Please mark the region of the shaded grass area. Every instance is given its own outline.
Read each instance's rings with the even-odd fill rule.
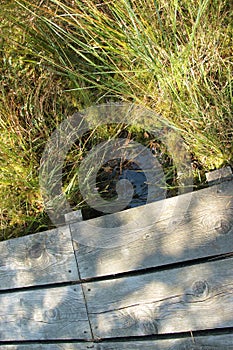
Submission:
[[[0,149],[1,171],[0,177],[1,227],[1,240],[44,229],[52,225],[44,212],[44,206],[39,187],[38,174],[42,152],[49,136],[59,123],[76,111],[97,103],[120,101],[128,101],[141,104],[151,109],[180,131],[193,160],[196,183],[200,185],[204,181],[203,172],[233,163],[232,72],[232,4],[229,0],[181,1],[124,0],[114,1],[73,0],[67,1],[49,0],[17,1],[1,1],[0,14],[0,57],[1,65],[0,128]],[[73,205],[78,206],[82,204],[82,199],[78,191],[77,168],[88,150],[97,143],[110,138],[124,130],[124,125],[112,128],[107,126],[98,128],[77,143],[68,154],[64,170],[64,191]],[[144,130],[134,129],[130,137],[150,147],[157,144],[156,140]],[[161,145],[159,149],[163,154],[167,151]]]

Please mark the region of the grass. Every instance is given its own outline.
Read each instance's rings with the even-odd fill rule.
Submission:
[[[232,72],[232,3],[228,0],[181,0],[157,0],[123,0],[115,1],[77,0],[67,1],[49,0],[39,1],[11,0],[2,2],[0,6],[1,32],[0,46],[1,74],[0,121],[1,132],[0,145],[1,173],[0,177],[1,231],[0,239],[6,239],[50,227],[50,222],[44,211],[44,206],[39,187],[38,174],[41,156],[49,136],[58,125],[75,111],[98,103],[118,101],[128,101],[141,104],[151,109],[181,131],[187,149],[198,166],[194,172],[197,183],[203,182],[203,172],[233,163]],[[67,156],[64,180],[64,191],[73,205],[80,205],[82,200],[78,192],[77,170],[88,149],[99,142],[110,138],[123,130],[126,126],[112,127],[97,128],[74,146]],[[148,146],[157,142],[152,135],[145,136],[145,130],[135,129],[130,136]]]

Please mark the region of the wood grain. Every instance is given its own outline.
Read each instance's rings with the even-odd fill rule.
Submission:
[[[76,223],[70,225],[81,276],[83,279],[154,267],[215,255],[228,253],[233,251],[233,180],[195,192],[186,194],[132,209],[87,221]]]
[[[83,286],[93,332],[95,337],[101,338],[135,336],[171,333],[227,327],[233,327],[233,258],[224,260],[212,262],[136,276],[88,283]]]
[[[102,344],[98,344],[97,350],[134,350],[138,349],[143,350],[201,350],[233,350],[233,334],[227,334],[225,335],[207,336],[203,336],[193,337],[191,336],[188,338],[159,340],[145,341],[118,342],[112,343],[107,342]]]
[[[75,210],[77,211],[73,211],[65,214],[64,217],[65,215],[65,220],[66,224],[69,224],[70,223],[83,221],[82,212],[81,210]]]
[[[209,184],[212,184],[221,182],[232,179],[233,176],[232,171],[230,166],[228,166],[212,171],[211,171],[205,174],[206,175],[206,179]]]
[[[0,243],[0,290],[5,290],[15,288],[63,282],[79,280],[76,262],[71,240],[69,228],[68,225],[60,228],[20,238],[18,238],[6,241]]]
[[[1,350],[72,350],[137,350],[135,349],[144,350],[212,350],[233,350],[233,334],[225,334],[223,335],[201,336],[195,337],[197,336],[192,337],[192,336],[184,338],[158,340],[146,340],[136,341],[138,340],[119,342],[108,342],[95,344],[91,343],[70,343],[48,344],[34,344],[12,345],[6,345],[0,346]]]
[[[91,337],[89,324],[84,300],[81,285],[73,285],[71,286],[39,289],[20,292],[8,293],[0,294],[0,341],[39,340],[68,339],[90,339]]]
[[[91,343],[86,343],[76,342],[74,343],[68,343],[48,344],[42,344],[34,343],[30,344],[10,345],[0,345],[0,349],[3,350],[97,350],[97,346],[95,344]]]

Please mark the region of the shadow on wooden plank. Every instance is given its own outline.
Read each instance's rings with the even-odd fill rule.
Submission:
[[[81,284],[76,285],[52,288],[46,288],[10,293],[0,294],[0,303],[1,307],[0,314],[0,341],[31,341],[65,339],[92,339]]]
[[[69,228],[68,225],[60,228],[6,241],[0,243],[0,290],[4,290],[23,287],[42,285],[79,280],[77,267],[72,245]]]
[[[81,277],[83,279],[139,270],[154,267],[232,252],[233,248],[233,180],[213,187],[175,197],[136,208],[87,221],[71,224],[70,226]],[[184,204],[189,204],[188,208],[184,208]],[[182,204],[181,213],[178,209]]]
[[[94,338],[109,338],[133,336],[138,336],[195,331],[218,328],[233,327],[233,258],[224,260],[205,263],[141,275],[95,282],[85,283],[83,287]]]
[[[233,302],[232,283],[233,259],[219,261],[136,276],[89,283],[83,283],[93,333],[96,339],[102,338],[171,333],[223,327],[233,327]],[[172,262],[179,262],[233,251],[232,232],[232,218],[233,202],[232,193],[233,181],[194,193],[189,209],[185,216],[177,216],[176,200],[171,199],[164,202],[167,210],[163,212],[157,203],[147,205],[147,214],[142,218],[134,215],[140,213],[140,207],[129,211],[108,216],[109,235],[101,247],[86,246],[74,238],[77,246],[76,253],[82,278],[89,276],[99,276],[165,265]],[[76,296],[75,285],[57,288],[44,288],[27,291],[1,294],[0,340],[8,341],[21,340],[92,339],[80,284],[77,288],[80,298]],[[27,237],[8,242],[9,246],[1,245],[2,252],[0,270],[5,280],[3,288],[14,288],[51,283],[73,281],[78,275],[68,227],[67,234],[63,236],[64,228]],[[139,229],[129,227],[129,231],[117,227],[115,238],[111,232],[111,228],[129,219],[136,220]],[[80,234],[80,228],[90,236],[99,233],[95,226],[92,232],[85,231],[86,223],[71,224],[73,235]],[[115,248],[103,246],[117,242]],[[189,199],[189,193],[179,197]],[[156,219],[156,213],[162,214]],[[103,344],[97,344],[100,350]]]
[[[224,335],[219,335],[199,336],[195,337],[171,339],[157,340],[126,341],[118,342],[108,342],[95,344],[93,343],[70,343],[48,344],[32,344],[12,345],[0,346],[0,349],[5,350],[76,350],[137,350],[135,349],[142,350],[202,350],[206,349],[213,350],[233,350],[233,334],[226,334]]]

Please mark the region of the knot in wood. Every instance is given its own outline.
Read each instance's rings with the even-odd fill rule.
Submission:
[[[54,308],[55,309],[50,309],[45,312],[45,315],[48,320],[56,320],[60,318],[59,316],[59,312],[58,309]]]
[[[30,258],[34,259],[38,259],[43,253],[43,251],[44,247],[42,243],[36,242],[38,243],[36,243],[30,248],[29,253]]]
[[[206,297],[208,295],[209,291],[209,286],[207,282],[208,281],[196,281],[193,285],[192,287],[194,296],[199,297]]]
[[[215,231],[216,231],[221,234],[226,234],[230,231],[232,224],[226,220],[222,219],[221,219],[217,221],[214,227]]]

